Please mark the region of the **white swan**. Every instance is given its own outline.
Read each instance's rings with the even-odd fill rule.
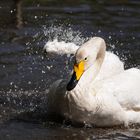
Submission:
[[[82,123],[91,124],[98,126],[111,126],[118,125],[122,124],[127,125],[131,123],[140,123],[140,85],[139,87],[140,79],[140,71],[137,69],[130,69],[122,72],[113,76],[111,76],[104,78],[100,78],[103,80],[96,80],[96,76],[97,78],[103,62],[104,61],[105,53],[106,48],[104,44],[104,40],[98,37],[94,37],[79,48],[76,53],[75,57],[74,72],[70,81],[66,86],[65,81],[61,80],[57,81],[52,87],[48,95],[48,112],[53,113],[57,113],[62,115],[74,121]],[[107,75],[107,71],[105,70],[105,71]]]

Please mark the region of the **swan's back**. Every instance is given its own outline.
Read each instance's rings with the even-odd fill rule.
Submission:
[[[122,61],[120,61],[119,57],[114,54],[110,52],[106,52],[105,58],[102,65],[99,73],[96,78],[96,82],[98,80],[106,79],[113,76],[118,74],[124,71],[124,65]]]
[[[110,89],[112,93],[117,99],[118,101],[124,109],[129,110],[136,110],[136,107],[140,112],[140,70],[135,68],[130,68],[132,69],[127,70],[122,73],[111,78],[105,81],[106,84],[109,89],[110,87]]]

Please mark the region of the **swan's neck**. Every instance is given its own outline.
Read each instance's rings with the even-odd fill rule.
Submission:
[[[66,98],[67,99],[66,102],[68,101],[68,116],[75,116],[76,111],[77,112],[79,117],[79,110],[82,110],[83,108],[87,110],[91,109],[96,112],[97,106],[96,97],[95,99],[93,95],[96,94],[92,89],[92,93],[90,92],[91,88],[91,85],[95,79],[99,72],[105,56],[105,49],[107,49],[103,46],[104,47],[100,47],[98,53],[97,51],[96,60],[93,65],[90,66],[83,74],[78,82],[78,83],[74,89],[70,91],[67,91]],[[81,114],[81,111],[80,112]]]
[[[89,68],[87,68],[89,69],[85,71],[78,83],[81,87],[88,87],[89,84],[94,81],[94,80],[98,74],[100,70],[101,65],[100,64],[97,60],[96,64],[95,62],[94,65],[93,65]]]

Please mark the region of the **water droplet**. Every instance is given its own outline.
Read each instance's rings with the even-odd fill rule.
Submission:
[[[28,84],[31,84],[31,81],[28,81]]]
[[[40,7],[40,4],[37,4],[37,7]]]
[[[13,85],[13,82],[10,82],[10,85]]]
[[[49,66],[47,66],[47,69],[50,70],[52,68]]]
[[[42,73],[45,74],[46,72],[42,70]]]

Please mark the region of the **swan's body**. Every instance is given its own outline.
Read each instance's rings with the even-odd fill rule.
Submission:
[[[140,71],[137,69],[130,69],[122,72],[115,75],[110,75],[102,79],[102,73],[105,67],[102,63],[104,64],[105,52],[105,46],[104,42],[101,38],[95,37],[80,47],[76,53],[76,63],[74,67],[74,73],[70,81],[67,86],[62,80],[56,82],[51,89],[48,95],[48,105],[49,111],[57,113],[62,115],[74,121],[83,123],[92,124],[98,126],[111,126],[123,124],[127,125],[130,123],[140,123],[140,85],[139,87],[140,79]]]

